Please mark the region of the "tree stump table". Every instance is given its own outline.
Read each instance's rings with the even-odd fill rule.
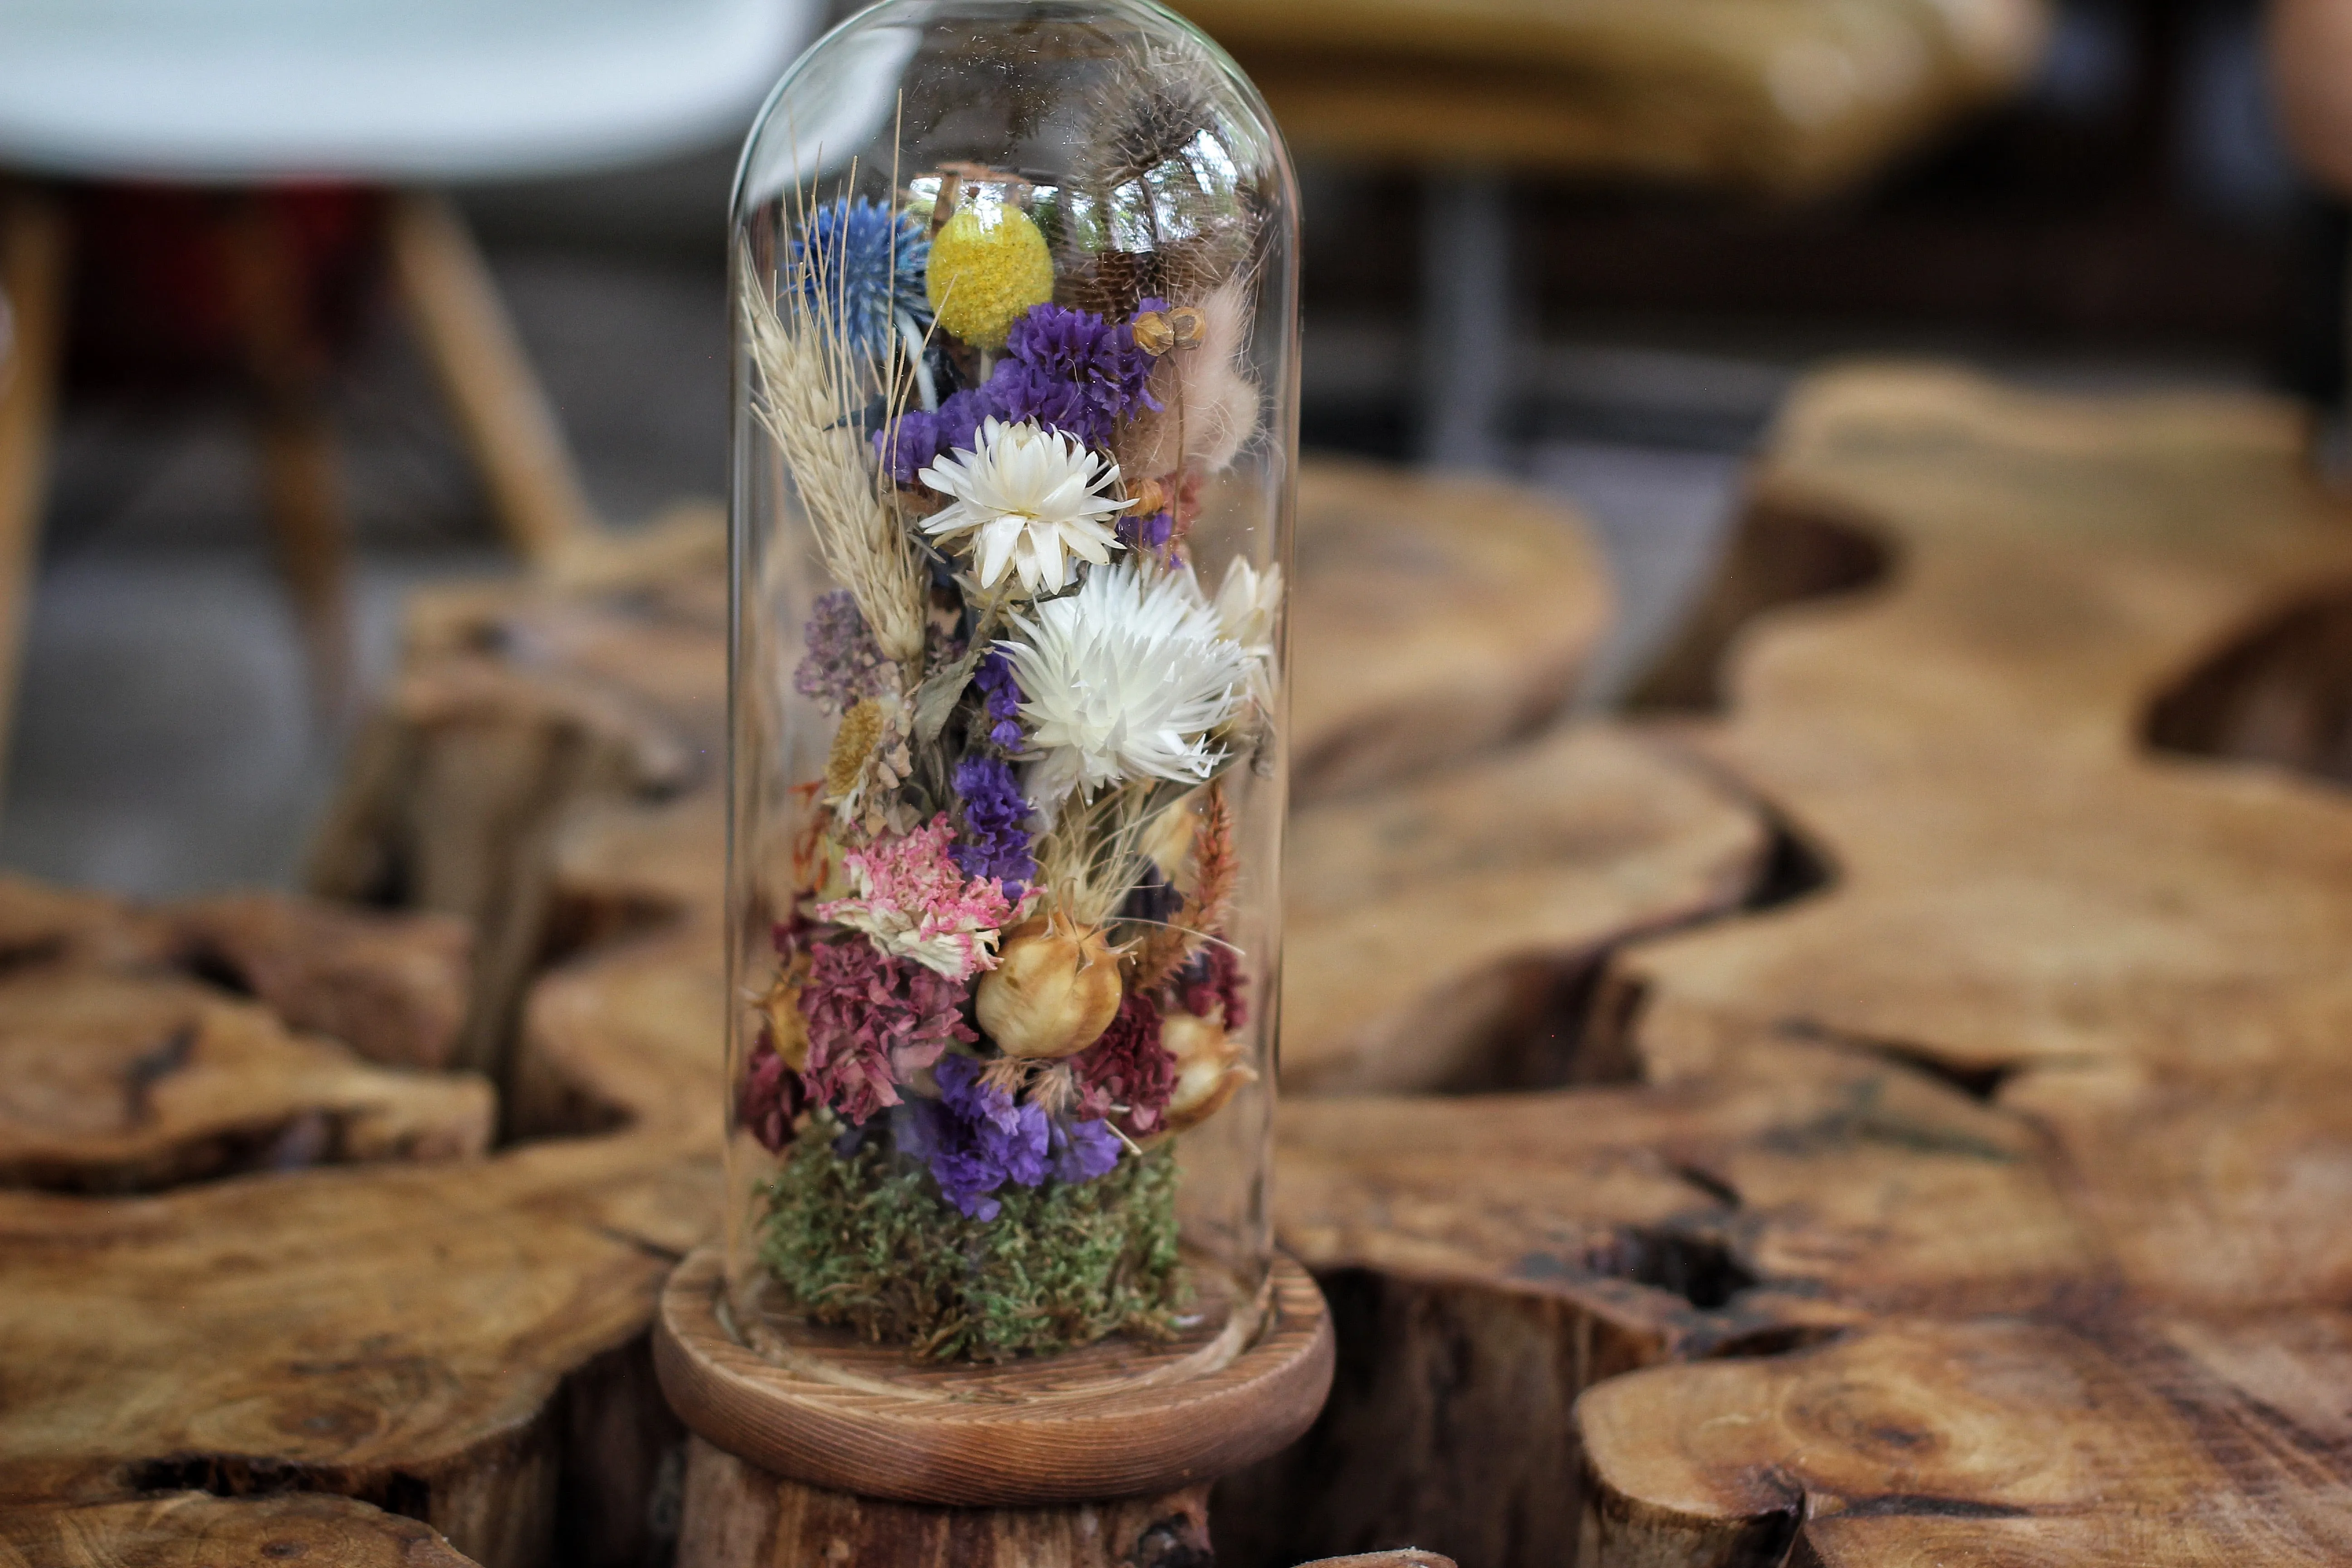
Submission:
[[[2050,397],[1930,367],[1832,371],[1800,384],[1771,439],[1723,580],[1648,691],[1696,711],[1651,721],[1644,738],[1748,793],[1773,823],[1775,869],[1738,909],[1611,949],[1584,1003],[1570,1089],[1507,1097],[1292,1099],[1280,1110],[1278,1234],[1327,1285],[1342,1348],[1332,1404],[1302,1445],[1220,1494],[1225,1538],[1244,1563],[1414,1541],[1475,1564],[2330,1563],[2352,1552],[2352,1372],[2342,1308],[2352,1263],[2333,1201],[2352,1164],[2352,1080],[2338,1047],[2352,1025],[2352,806],[2337,745],[2352,710],[2328,652],[2352,616],[2352,518],[2306,478],[2298,412],[2252,397]]]

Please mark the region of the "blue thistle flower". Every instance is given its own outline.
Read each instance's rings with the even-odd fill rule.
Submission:
[[[924,285],[930,245],[921,218],[865,197],[844,197],[818,206],[808,220],[803,237],[792,242],[792,266],[813,306],[836,314],[840,330],[855,348],[880,359],[905,326],[919,337],[933,316]]]

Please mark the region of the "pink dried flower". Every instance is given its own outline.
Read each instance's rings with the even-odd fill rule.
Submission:
[[[882,953],[866,941],[813,944],[810,973],[799,1003],[808,1024],[809,1059],[803,1074],[811,1095],[854,1124],[861,1124],[877,1110],[901,1102],[898,1089],[937,1061],[951,1042],[973,1043],[979,1038],[961,1016],[969,988],[962,983]]]
[[[948,851],[956,832],[943,812],[928,826],[847,852],[843,860],[855,889],[852,896],[819,905],[818,917],[866,933],[883,953],[904,957],[952,980],[962,981],[996,964],[995,949],[1000,931],[1013,916],[1015,906],[997,879],[969,879]]]

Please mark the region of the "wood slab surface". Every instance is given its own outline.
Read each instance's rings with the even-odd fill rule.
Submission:
[[[2352,937],[2352,804],[2320,739],[2340,721],[2307,620],[2352,585],[2352,517],[2309,481],[2296,411],[2252,397],[2052,397],[1932,367],[1863,366],[1801,383],[1769,443],[1725,576],[1647,689],[1699,710],[1653,721],[1649,741],[1736,781],[1776,823],[1782,861],[1747,908],[1611,950],[1576,1037],[1584,1088],[1507,1098],[1289,1100],[1282,1110],[1278,1231],[1326,1283],[1342,1345],[1333,1405],[1299,1448],[1221,1493],[1220,1521],[1248,1563],[1417,1542],[1475,1563],[2313,1563],[2342,1561],[2352,1384],[2340,1309],[2352,1269],[2335,1215],[2352,1164],[2347,937]],[[2263,701],[2294,723],[2250,724]]]
[[[124,1502],[0,1509],[0,1568],[224,1568],[294,1562],[310,1568],[475,1568],[429,1526],[343,1498],[310,1493],[234,1500],[183,1490]]]

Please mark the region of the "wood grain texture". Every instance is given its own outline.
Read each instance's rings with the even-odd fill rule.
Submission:
[[[416,912],[394,915],[319,900],[257,891],[180,903],[164,911],[179,966],[218,977],[253,994],[294,1028],[331,1035],[368,1060],[389,1066],[436,1070],[452,1065],[466,1012],[472,938],[469,924],[454,917]]]
[[[1529,1037],[1562,987],[1572,987],[1615,942],[1734,910],[1762,880],[1771,837],[1761,814],[1732,789],[1616,728],[1591,724],[1372,793],[1310,806],[1295,814],[1287,844],[1282,1063],[1285,1086],[1311,1092],[1440,1090],[1558,1079],[1564,1063],[1511,1059],[1506,1042]]]
[[[1875,368],[1816,377],[1783,414],[1748,523],[1761,547],[1787,522],[1864,536],[1891,567],[1883,584],[1839,600],[1788,605],[1716,643],[1730,711],[1685,737],[1783,810],[1835,870],[1825,887],[1767,916],[1628,947],[1607,977],[1624,1058],[1670,1087],[1752,1078],[1792,1045],[1917,1064],[2021,1131],[2010,1168],[2040,1172],[2050,1246],[2017,1254],[2016,1291],[1986,1295],[1990,1261],[1939,1289],[1854,1294],[1819,1246],[1785,1252],[1763,1275],[1803,1275],[1867,1311],[1842,1340],[1782,1360],[1656,1368],[1586,1394],[1579,1418],[1596,1489],[1591,1543],[1603,1562],[1716,1563],[1786,1546],[1797,1563],[2321,1563],[2344,1556],[2342,1293],[2348,1266],[2327,1201],[2352,1155],[2340,1042],[2352,1002],[2338,956],[2352,927],[2352,800],[2332,785],[2325,747],[2242,745],[2257,692],[2324,700],[2325,685],[2279,681],[2316,644],[2257,636],[2352,575],[2352,529],[2305,477],[2299,416],[2257,399],[2036,397],[1950,373]],[[2011,1242],[2032,1234],[2018,1210],[1906,1182],[1916,1225]],[[1726,1188],[1754,1203],[1747,1177],[1724,1169]]]
[[[352,1496],[427,1521],[482,1563],[522,1568],[551,1560],[567,1469],[577,1482],[594,1438],[565,1407],[564,1388],[640,1340],[669,1259],[698,1237],[717,1206],[715,1175],[679,1162],[675,1146],[654,1139],[614,1138],[536,1146],[464,1164],[320,1171],[226,1182],[142,1198],[102,1201],[0,1193],[0,1342],[10,1346],[10,1397],[0,1412],[0,1501],[91,1499],[188,1485],[231,1495],[300,1489]],[[587,1483],[644,1495],[651,1478],[604,1475]],[[595,1561],[625,1563],[631,1542],[594,1544]]]
[[[1950,372],[1885,367],[1827,373],[1801,384],[1770,445],[1727,573],[1649,693],[1725,711],[1652,726],[1647,739],[1738,784],[1778,824],[1777,865],[1748,908],[1612,949],[1588,1003],[1576,1070],[1602,1085],[1533,1096],[1287,1100],[1280,1114],[1279,1235],[1326,1284],[1342,1346],[1332,1402],[1301,1446],[1219,1491],[1222,1543],[1240,1564],[1420,1542],[1470,1564],[2323,1563],[2343,1558],[2346,1254],[2333,1210],[2352,1157],[2339,953],[2352,931],[2352,800],[2335,781],[2343,703],[2321,655],[2352,566],[2352,526],[2304,477],[2299,417],[2263,400],[2035,397]]]
[[[385,1160],[449,1160],[478,1155],[488,1146],[497,1116],[489,1085],[472,1076],[425,1076],[372,1066],[370,1054],[404,1065],[445,1052],[464,1006],[464,927],[445,920],[343,910],[268,893],[142,909],[108,897],[0,879],[0,1185],[89,1193],[143,1192],[241,1172]],[[361,1051],[309,1031],[348,1028],[369,1048]]]
[[[496,1118],[488,1084],[472,1076],[425,1077],[377,1069],[331,1040],[290,1035],[268,1010],[188,981],[48,969],[0,981],[0,1185],[89,1193],[137,1192],[234,1173],[393,1159],[442,1161],[478,1155],[487,1150]]]
[[[1266,1324],[1236,1359],[1210,1370],[1190,1371],[1149,1349],[1108,1342],[1087,1352],[1002,1368],[951,1369],[933,1373],[922,1395],[824,1381],[779,1367],[737,1343],[720,1325],[716,1305],[722,1268],[717,1249],[704,1249],[678,1269],[664,1292],[655,1359],[674,1409],[706,1441],[771,1473],[819,1488],[891,1500],[976,1509],[1013,1509],[1166,1492],[1199,1486],[1276,1451],[1305,1429],[1324,1400],[1334,1354],[1328,1312],[1313,1282],[1295,1263],[1277,1258]]]
[[[1293,799],[1300,804],[1402,777],[1535,731],[1562,711],[1606,626],[1610,608],[1606,579],[1586,526],[1572,508],[1519,487],[1464,478],[1433,479],[1366,464],[1318,460],[1301,466],[1295,541],[1295,592],[1291,606],[1292,700],[1290,735]]]
[[[2021,88],[2040,58],[2048,15],[2034,0],[1988,0],[1958,8],[1903,0],[1857,6],[1816,0],[1651,0],[1643,5],[1552,0],[1318,0],[1273,6],[1235,0],[1189,0],[1182,9],[1230,48],[1260,86],[1292,144],[1325,154],[1447,170],[1475,162],[1557,172],[1621,174],[1806,195],[1861,180],[1969,110]]]
[[[1940,1561],[2150,1565],[2341,1562],[2352,1548],[2352,1478],[2326,1458],[2345,1439],[2347,1326],[2339,1311],[2216,1325],[2158,1320],[2114,1323],[2086,1335],[2060,1325],[1997,1320],[1965,1323],[1889,1321],[1848,1340],[1789,1357],[1637,1373],[1593,1389],[1580,1412],[1593,1454],[1600,1560],[1674,1562],[1778,1560],[1758,1550],[1803,1536],[1798,1561],[1856,1565]]]
[[[1072,1503],[1062,1507],[957,1509],[859,1497],[780,1479],[697,1436],[689,1445],[685,1510],[688,1523],[679,1543],[677,1568],[794,1568],[812,1563],[954,1563],[959,1568],[1194,1568],[1212,1562],[1205,1484],[1145,1497]]]
[[[292,1561],[310,1568],[475,1568],[429,1526],[351,1500],[319,1494],[229,1500],[184,1491],[121,1502],[0,1508],[0,1568],[219,1568]]]

